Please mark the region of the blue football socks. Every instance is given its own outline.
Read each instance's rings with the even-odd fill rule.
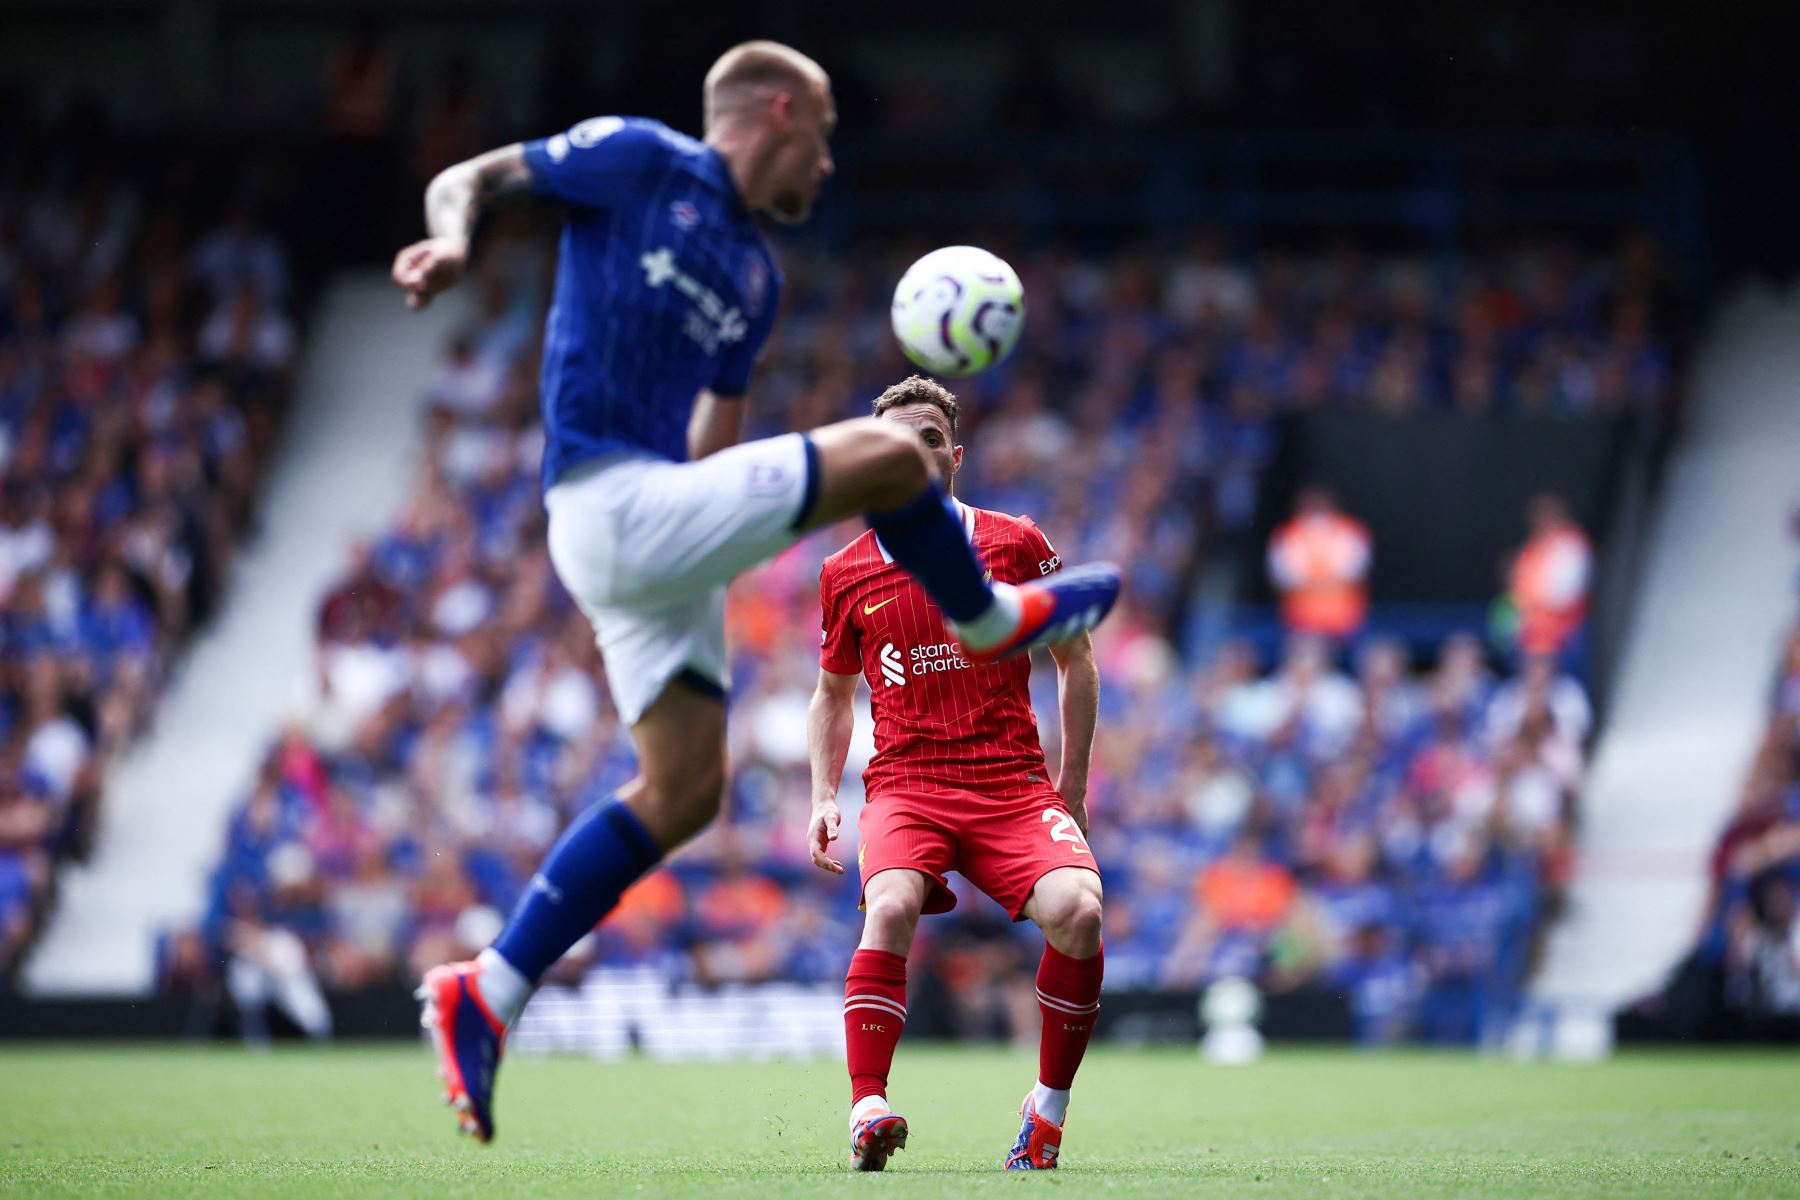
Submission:
[[[623,803],[613,799],[590,807],[571,824],[552,847],[492,948],[533,985],[548,969],[615,907],[624,890],[659,863],[663,852],[633,812]]]
[[[972,623],[991,609],[995,601],[955,506],[935,483],[921,495],[898,509],[867,513],[869,524],[895,562],[917,579],[951,622]]]

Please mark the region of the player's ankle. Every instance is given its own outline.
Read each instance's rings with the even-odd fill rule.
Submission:
[[[864,1097],[853,1104],[850,1117],[850,1124],[852,1128],[860,1121],[873,1114],[890,1111],[887,1099],[884,1095],[877,1094]]]
[[[1052,1089],[1040,1082],[1033,1089],[1033,1107],[1039,1116],[1057,1126],[1065,1124],[1070,1095],[1070,1089]]]
[[[1010,638],[1017,632],[1022,612],[1017,587],[1003,582],[995,582],[991,585],[994,602],[979,616],[969,621],[956,623],[955,632],[966,648],[978,651],[999,645]]]
[[[532,990],[531,982],[493,948],[489,947],[480,952],[476,959],[477,970],[476,985],[482,1000],[496,1019],[504,1026],[510,1027],[522,1009]]]

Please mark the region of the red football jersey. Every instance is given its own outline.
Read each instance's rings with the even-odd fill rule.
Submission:
[[[822,668],[837,674],[863,673],[871,688],[877,752],[863,776],[871,797],[885,786],[948,783],[963,786],[1025,786],[1049,781],[1029,692],[1030,660],[1025,655],[982,667],[969,663],[945,624],[941,611],[915,579],[894,563],[871,530],[825,560],[821,572]],[[1058,570],[1061,561],[1033,521],[958,504],[978,556],[995,580],[1020,584]]]

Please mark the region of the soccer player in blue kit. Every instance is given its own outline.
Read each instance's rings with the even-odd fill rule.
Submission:
[[[782,44],[758,40],[729,49],[710,69],[704,85],[704,141],[646,119],[611,117],[584,120],[562,135],[497,149],[445,170],[426,189],[427,238],[398,252],[391,275],[416,309],[461,278],[478,214],[494,200],[530,193],[567,206],[540,379],[549,555],[559,578],[593,623],[617,711],[632,731],[640,773],[611,799],[582,812],[553,846],[499,937],[473,961],[434,967],[419,990],[447,1092],[463,1131],[485,1142],[494,1136],[493,1091],[506,1031],[544,972],[613,909],[623,891],[717,815],[726,783],[724,602],[727,583],[813,529],[862,513],[896,562],[922,582],[972,661],[986,662],[1065,640],[1098,624],[1118,596],[1119,570],[1105,563],[1016,586],[989,582],[918,438],[910,429],[869,417],[740,445],[743,394],[778,307],[781,278],[755,217],[790,223],[804,221],[833,165],[827,142],[837,119],[828,76],[812,59]]]

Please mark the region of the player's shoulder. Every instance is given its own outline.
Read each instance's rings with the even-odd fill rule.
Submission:
[[[1002,511],[971,506],[979,521],[986,520],[1005,528],[1035,528],[1035,523],[1027,516],[1010,514]]]
[[[836,581],[843,578],[846,573],[867,567],[872,559],[880,557],[873,530],[866,531],[837,551],[825,557],[821,569],[822,581]]]
[[[1030,535],[1036,538],[1042,538],[1041,530],[1029,516],[1011,514],[995,510],[970,507],[975,516],[976,533],[984,532],[1003,537],[1022,537]]]
[[[993,510],[973,509],[976,516],[975,536],[977,540],[993,547],[995,551],[1015,556],[1021,578],[1028,579],[1053,573],[1062,566],[1060,556],[1032,518]]]
[[[637,156],[647,161],[668,158],[698,158],[705,153],[704,144],[652,118],[622,115],[593,116],[577,123],[566,131],[545,139],[544,148],[551,160],[559,162],[574,152],[594,149],[603,145],[609,154]]]

